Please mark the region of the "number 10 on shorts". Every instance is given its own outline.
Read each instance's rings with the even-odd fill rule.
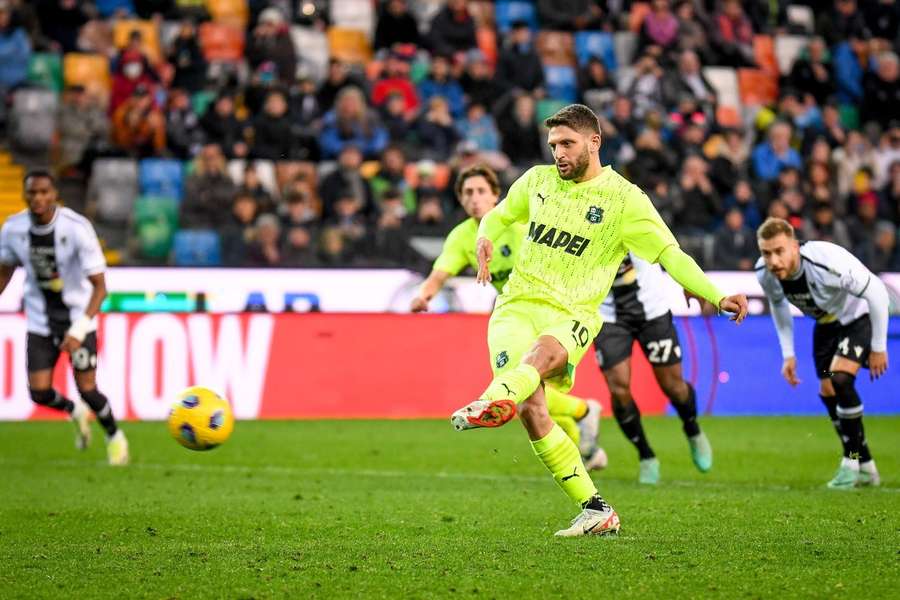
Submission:
[[[580,321],[574,319],[573,323],[572,334],[574,341],[582,347],[585,347],[590,341],[590,335],[587,327],[581,325]]]

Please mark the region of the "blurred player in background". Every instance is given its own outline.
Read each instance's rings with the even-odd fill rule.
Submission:
[[[88,410],[83,403],[67,399],[52,387],[53,372],[62,351],[69,354],[79,395],[94,413],[106,433],[108,458],[111,465],[126,465],[129,459],[127,440],[116,422],[107,399],[96,387],[97,343],[95,318],[106,295],[105,275],[106,263],[93,227],[87,219],[71,210],[58,205],[55,181],[47,171],[32,171],[24,179],[28,208],[8,218],[0,230],[0,293],[4,292],[17,266],[25,267],[25,309],[27,320],[27,365],[30,395],[35,403],[66,412],[76,427],[76,447],[84,450],[91,440]]]
[[[660,464],[649,444],[642,425],[640,412],[631,394],[631,358],[633,342],[638,341],[652,367],[655,378],[681,419],[695,466],[702,472],[708,472],[712,467],[712,451],[709,441],[697,422],[696,394],[693,388],[683,377],[681,364],[682,352],[670,309],[662,292],[665,287],[664,275],[659,265],[649,263],[630,252],[620,266],[610,292],[600,307],[603,326],[594,342],[598,363],[607,381],[611,394],[614,415],[623,433],[637,448],[640,461],[639,482],[645,484],[657,484],[660,477]]]
[[[458,200],[469,217],[453,229],[446,238],[441,254],[435,261],[433,269],[421,286],[411,305],[412,312],[422,312],[428,310],[428,304],[443,287],[449,278],[456,275],[467,267],[478,268],[475,251],[476,235],[481,218],[498,203],[500,192],[500,185],[496,173],[487,165],[474,165],[459,173],[454,188]],[[599,402],[591,399],[585,400],[548,387],[546,391],[548,408],[553,419],[579,447],[581,454],[589,469],[603,469],[607,464],[606,453],[597,443],[601,410]],[[514,224],[503,232],[497,240],[499,254],[491,264],[491,282],[499,294],[508,279],[526,232],[524,225]]]
[[[598,310],[629,250],[652,263],[660,262],[681,286],[722,310],[734,313],[738,323],[747,315],[746,297],[723,295],[678,244],[645,193],[608,166],[602,166],[599,159],[601,136],[597,117],[586,105],[567,105],[545,121],[555,165],[535,166],[513,183],[505,199],[482,218],[477,235],[478,281],[488,283],[495,245],[506,228],[516,223],[528,224],[528,232],[491,317],[487,334],[494,377],[479,399],[455,412],[450,421],[459,430],[503,425],[519,412],[535,453],[564,492],[582,510],[568,528],[556,532],[560,537],[618,532],[620,519],[611,506],[598,494],[576,446],[551,419],[546,404],[545,383],[567,392],[574,383],[575,368],[603,324]]]
[[[841,246],[826,241],[812,241],[799,244],[792,226],[782,219],[769,218],[757,229],[758,244],[762,255],[756,265],[757,277],[768,299],[783,357],[782,375],[791,386],[799,384],[794,350],[793,321],[789,303],[816,320],[813,335],[813,351],[816,372],[820,382],[820,395],[843,446],[843,456],[836,474],[827,484],[832,489],[851,489],[858,485],[879,485],[880,478],[866,440],[863,425],[863,404],[855,388],[856,375],[861,367],[866,366],[872,379],[878,379],[888,369],[887,334],[889,311],[889,297],[884,284],[855,257]]]

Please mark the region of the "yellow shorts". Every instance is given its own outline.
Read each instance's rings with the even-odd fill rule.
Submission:
[[[561,392],[568,392],[574,384],[575,369],[597,335],[602,322],[599,315],[587,322],[572,313],[541,301],[514,299],[496,307],[490,319],[488,329],[488,341],[492,370],[495,376],[519,364],[522,358],[534,345],[540,336],[553,336],[567,350],[568,356],[566,373],[549,379],[546,382]]]

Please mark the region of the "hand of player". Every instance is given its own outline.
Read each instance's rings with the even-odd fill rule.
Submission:
[[[477,242],[477,250],[478,270],[476,276],[476,282],[485,285],[491,281],[491,275],[489,269],[489,264],[492,258],[493,246],[491,241],[486,238],[479,238]]]
[[[412,299],[410,309],[412,313],[426,312],[428,309],[428,300],[420,296],[417,296]]]
[[[797,376],[796,369],[796,357],[792,357],[784,359],[782,369],[782,374],[784,378],[792,387],[795,387],[802,382]]]
[[[870,374],[870,379],[873,380],[880,378],[888,369],[888,361],[887,352],[879,352],[871,351],[869,357],[868,362],[868,366]]]
[[[81,347],[82,343],[75,338],[70,335],[66,335],[63,341],[60,346],[60,349],[64,352],[71,354],[79,348]]]
[[[742,294],[735,294],[737,295],[727,296],[721,300],[718,307],[721,311],[732,313],[731,320],[738,324],[744,320],[748,313],[748,301],[746,296]]]

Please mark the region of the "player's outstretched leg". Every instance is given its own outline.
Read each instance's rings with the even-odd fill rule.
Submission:
[[[523,362],[515,367],[496,375],[479,399],[453,413],[451,417],[451,423],[457,431],[483,427],[499,427],[515,417],[518,405],[530,396],[540,384],[541,377],[537,369]]]
[[[66,398],[53,388],[39,389],[32,387],[30,393],[32,401],[40,405],[62,411],[68,414],[76,429],[76,448],[80,450],[86,449],[90,442],[91,436],[88,410],[83,404],[74,402]]]
[[[863,438],[862,418],[863,414],[863,405],[859,396],[855,389],[855,374],[840,370],[832,371],[830,379],[836,394],[837,402],[836,414],[839,420],[841,431],[847,439],[846,443],[849,456],[843,460],[834,478],[828,483],[828,487],[834,489],[851,489],[858,485],[860,469],[859,465]]]
[[[683,379],[681,367],[681,363],[667,366],[654,367],[654,372],[661,388],[669,400],[682,422],[683,430],[688,440],[692,459],[697,469],[704,473],[711,470],[713,462],[713,455],[711,445],[706,435],[702,432],[697,419],[696,393],[692,385]]]

